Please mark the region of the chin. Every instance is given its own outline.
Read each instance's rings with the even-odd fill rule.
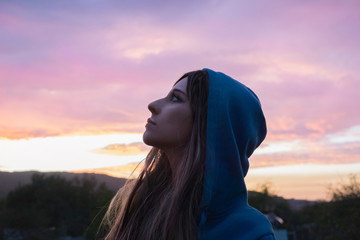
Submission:
[[[150,146],[155,147],[154,142],[155,144],[154,139],[150,138],[152,137],[148,135],[150,135],[146,130],[143,135],[143,141],[146,145]]]

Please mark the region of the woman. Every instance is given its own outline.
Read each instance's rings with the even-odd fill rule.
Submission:
[[[105,219],[111,225],[106,239],[150,239],[183,240],[187,239],[216,240],[221,239],[270,240],[274,238],[270,224],[262,214],[247,204],[247,191],[244,181],[249,165],[248,158],[264,139],[266,134],[266,125],[259,101],[255,94],[245,86],[222,73],[214,72],[210,68],[185,74],[179,79],[166,97],[150,103],[148,107],[152,115],[148,120],[143,137],[144,142],[153,147],[146,159],[144,168],[137,180],[123,187],[112,201]]]

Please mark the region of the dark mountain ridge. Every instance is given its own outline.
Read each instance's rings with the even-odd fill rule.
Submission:
[[[27,171],[22,172],[0,172],[0,199],[6,197],[9,192],[17,187],[32,183],[31,182],[32,175],[36,173],[43,174],[47,176],[55,175],[66,179],[71,180],[77,177],[80,179],[84,177],[95,178],[98,183],[104,183],[107,187],[109,189],[113,191],[117,191],[121,187],[123,186],[127,179],[112,177],[104,174],[86,173],[81,173],[59,172],[49,172]]]
[[[17,187],[32,183],[31,182],[31,178],[33,174],[38,173],[48,176],[54,175],[62,177],[68,180],[71,180],[77,177],[80,179],[86,177],[95,178],[98,183],[104,183],[107,187],[109,189],[115,192],[116,191],[123,186],[126,181],[126,178],[118,178],[103,174],[87,173],[82,173],[60,172],[41,172],[35,171],[13,172],[0,172],[0,199],[5,198],[9,192]],[[287,201],[291,209],[295,210],[299,210],[306,206],[312,205],[316,202],[312,201],[293,199],[283,199]],[[249,195],[256,194],[258,192],[249,191]],[[282,199],[282,197],[276,197]]]

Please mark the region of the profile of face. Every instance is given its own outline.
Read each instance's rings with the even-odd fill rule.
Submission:
[[[143,140],[145,144],[155,147],[165,151],[171,149],[185,147],[189,141],[191,134],[193,123],[193,116],[187,92],[187,85],[188,81],[187,77],[177,82],[170,91],[167,96],[150,103],[148,108],[152,115],[148,120],[146,125],[146,129],[143,135]]]

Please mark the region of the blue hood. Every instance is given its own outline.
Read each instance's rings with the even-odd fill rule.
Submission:
[[[239,82],[222,73],[213,71],[205,68],[209,75],[209,86],[207,128],[206,162],[203,194],[200,209],[201,219],[198,227],[200,240],[217,240],[222,239],[226,240],[239,239],[245,240],[274,239],[270,223],[261,213],[248,205],[247,200],[247,191],[244,180],[249,167],[249,158],[266,136],[266,124],[259,100],[251,90]]]

